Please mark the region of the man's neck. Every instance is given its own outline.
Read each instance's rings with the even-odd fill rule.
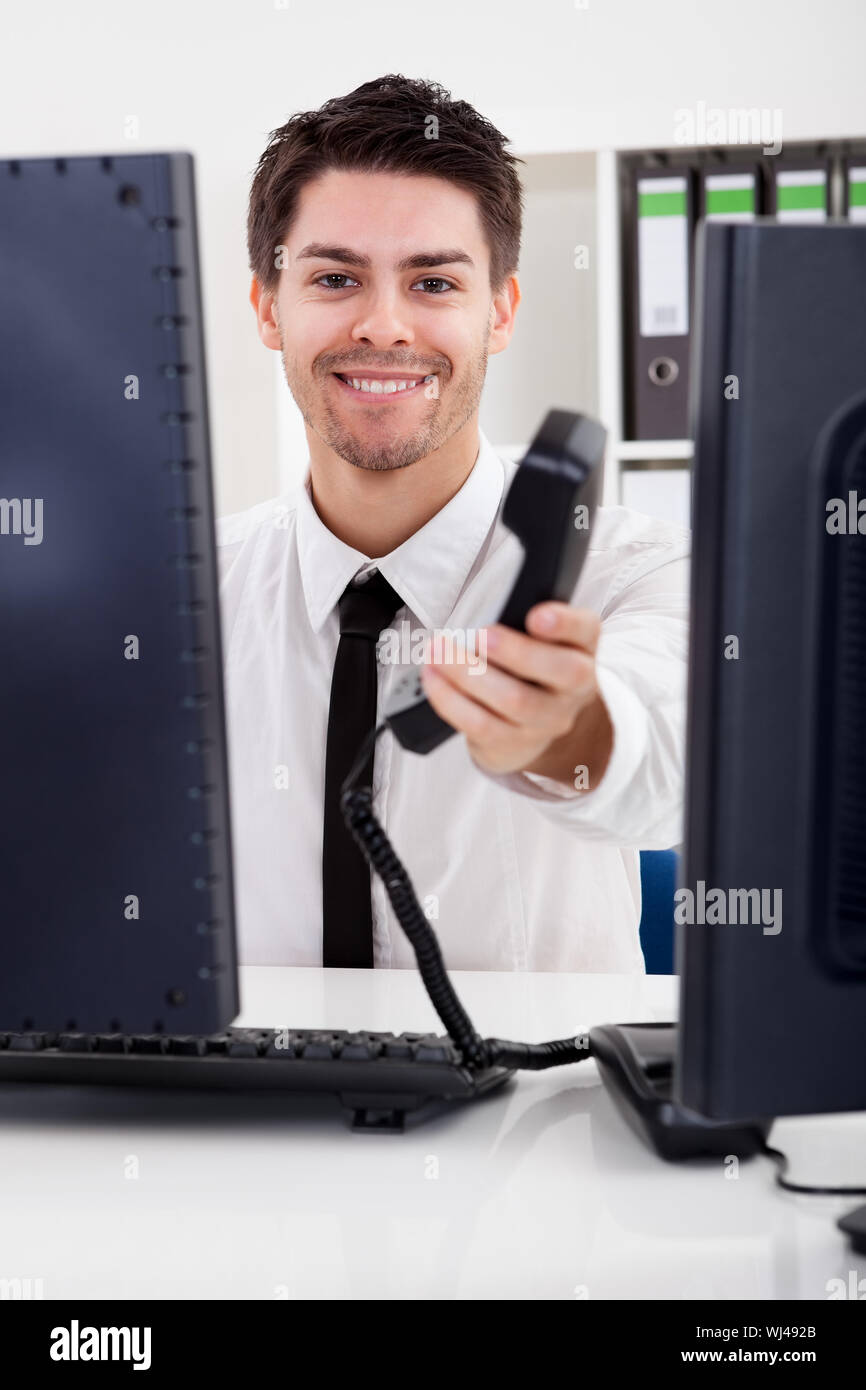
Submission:
[[[348,463],[308,431],[312,501],[323,524],[344,543],[374,559],[388,554],[421,528],[446,505],[460,489],[473,469],[480,447],[476,414],[439,449],[406,467],[379,471],[358,468]]]

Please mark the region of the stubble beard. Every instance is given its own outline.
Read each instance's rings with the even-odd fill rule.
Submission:
[[[281,353],[285,378],[290,391],[306,423],[332,451],[352,466],[369,471],[388,471],[409,466],[439,449],[466,424],[478,408],[486,375],[488,354],[485,346],[481,346],[460,377],[455,380],[450,373],[450,363],[437,368],[436,388],[444,381],[446,393],[429,401],[424,420],[407,435],[389,438],[387,417],[378,422],[383,439],[370,442],[352,433],[325,394],[323,382],[332,369],[324,370],[314,365],[312,380],[309,367],[304,367],[288,355],[281,335]],[[376,363],[378,368],[392,367],[395,371],[412,370],[394,361]],[[387,412],[389,405],[364,408]],[[364,370],[362,364],[354,364],[359,374]],[[401,408],[395,402],[393,412]]]

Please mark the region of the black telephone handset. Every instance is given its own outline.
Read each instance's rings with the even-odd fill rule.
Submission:
[[[502,520],[524,547],[524,560],[498,621],[517,630],[524,630],[526,616],[533,606],[546,600],[571,600],[586,555],[600,487],[606,431],[601,424],[588,416],[557,409],[549,412],[514,475],[503,506]],[[402,747],[424,755],[456,733],[434,710],[424,695],[419,669],[414,668],[399,680],[383,716]]]

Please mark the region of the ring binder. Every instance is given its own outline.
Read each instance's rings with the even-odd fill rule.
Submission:
[[[685,437],[687,421],[692,230],[694,219],[694,175],[689,167],[670,169],[636,169],[633,175],[630,228],[631,336],[631,376],[629,434],[640,439]]]
[[[774,162],[770,187],[770,211],[778,221],[795,222],[824,222],[828,215],[829,201],[830,161],[824,160],[791,160]]]
[[[708,164],[702,169],[700,215],[705,221],[723,218],[727,220],[751,221],[759,211],[760,181],[760,170],[757,163],[726,163]]]
[[[845,161],[844,198],[844,213],[851,222],[866,223],[866,156]]]

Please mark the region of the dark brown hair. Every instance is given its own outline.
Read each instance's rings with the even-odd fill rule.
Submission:
[[[251,187],[247,227],[250,267],[265,290],[274,291],[280,274],[275,265],[275,247],[284,241],[304,185],[329,169],[400,173],[441,177],[474,193],[490,253],[490,283],[495,291],[517,267],[521,238],[522,193],[516,165],[522,161],[506,150],[507,139],[468,103],[454,100],[440,84],[391,74],[364,84],[345,96],[328,100],[318,110],[296,114],[272,134],[258,163]]]

